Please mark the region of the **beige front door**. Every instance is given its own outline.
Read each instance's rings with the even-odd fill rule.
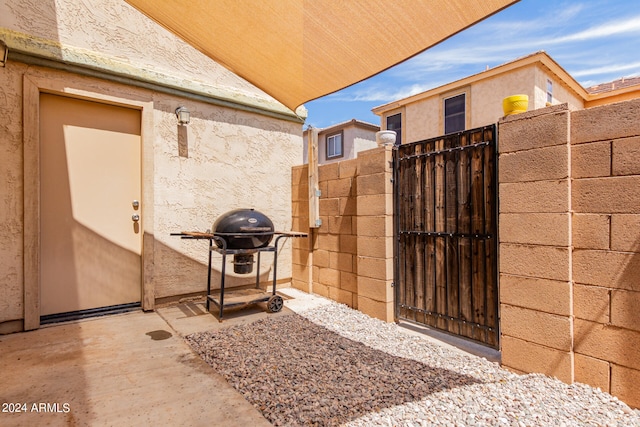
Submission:
[[[42,93],[40,97],[40,251],[41,315],[56,314],[139,302],[141,298],[141,263],[142,229],[141,206],[135,202],[141,200],[141,114],[139,110]]]

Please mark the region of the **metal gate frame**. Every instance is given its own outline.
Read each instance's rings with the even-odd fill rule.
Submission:
[[[498,204],[497,199],[497,125],[483,127],[399,146],[393,151],[394,213],[394,290],[395,294],[394,315],[397,322],[401,320],[422,324],[479,342],[494,348],[499,348],[497,237]]]

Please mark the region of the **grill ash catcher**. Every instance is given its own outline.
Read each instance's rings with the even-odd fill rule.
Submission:
[[[295,232],[276,232],[272,222],[267,216],[254,209],[235,209],[224,214],[216,219],[210,232],[189,232],[171,233],[172,236],[179,236],[184,239],[209,240],[209,246],[206,307],[208,312],[212,301],[219,309],[219,322],[223,319],[224,308],[243,306],[267,301],[267,310],[273,313],[281,311],[283,304],[283,298],[276,294],[278,249],[281,239],[301,237],[308,237],[307,233]],[[227,255],[233,255],[233,266],[235,274],[250,274],[253,270],[254,258],[256,258],[256,278],[255,289],[248,289],[228,291],[225,299],[225,284]],[[262,252],[273,252],[273,279],[271,291],[264,291],[259,287],[260,277],[260,260]],[[222,255],[220,290],[219,294],[211,294],[212,251]],[[275,236],[274,245],[269,245]]]

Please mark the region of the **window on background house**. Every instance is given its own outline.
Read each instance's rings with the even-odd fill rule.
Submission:
[[[340,132],[326,136],[326,158],[328,159],[335,158],[343,156],[343,132]]]
[[[466,98],[465,94],[461,94],[444,100],[444,133],[447,134],[465,130],[466,125],[465,114],[465,110]]]
[[[394,115],[387,117],[386,122],[386,130],[396,131],[396,144],[402,144],[402,125],[401,127],[402,119],[402,115],[399,113]]]
[[[553,99],[553,82],[549,79],[547,79],[547,98],[546,102],[550,105],[552,103]]]

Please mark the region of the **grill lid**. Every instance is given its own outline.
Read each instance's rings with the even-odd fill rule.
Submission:
[[[238,209],[232,210],[224,214],[217,218],[212,227],[213,233],[223,238],[226,242],[228,249],[255,249],[267,246],[272,240],[274,233],[274,227],[272,221],[264,214],[252,208],[250,209]],[[221,243],[217,243],[220,248]]]

